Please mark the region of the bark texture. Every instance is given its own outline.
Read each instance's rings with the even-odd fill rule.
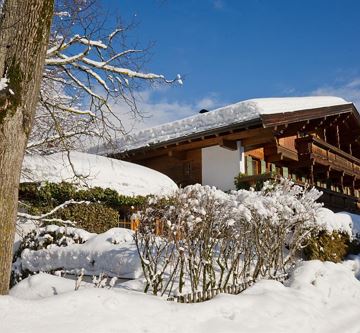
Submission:
[[[23,157],[38,99],[41,79],[53,11],[53,0],[6,0],[3,7],[3,12],[0,23],[0,76],[9,78],[8,87],[0,92],[0,294],[8,294],[10,277],[18,197],[18,187]]]

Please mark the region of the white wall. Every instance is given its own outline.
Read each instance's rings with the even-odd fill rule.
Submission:
[[[243,172],[245,171],[243,146],[238,141],[238,149],[234,151],[217,146],[208,147],[202,149],[202,184],[214,186],[225,191],[231,189],[235,189],[234,181],[234,177],[238,175],[240,171]]]

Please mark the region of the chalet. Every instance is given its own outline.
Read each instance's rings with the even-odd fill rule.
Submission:
[[[213,185],[224,190],[234,189],[234,177],[242,173],[241,181],[255,184],[256,180],[269,178],[276,174],[291,178],[299,184],[309,183],[321,189],[324,193],[322,199],[327,207],[337,210],[357,211],[360,194],[360,116],[354,105],[341,98],[326,96],[312,97],[270,98],[247,100],[208,112],[203,111],[191,117],[144,130],[127,137],[118,142],[117,149],[102,151],[106,155],[136,163],[152,168],[167,175],[181,186],[197,183]]]

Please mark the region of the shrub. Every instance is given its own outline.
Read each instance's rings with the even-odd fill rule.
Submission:
[[[146,200],[146,197],[140,196],[124,196],[109,188],[105,189],[97,187],[86,189],[78,189],[75,185],[66,182],[56,183],[47,183],[24,183],[20,184],[19,193],[19,198],[21,201],[31,205],[31,211],[28,213],[35,214],[44,213],[68,200],[73,199],[79,201],[83,200],[93,202],[99,202],[122,213],[130,211],[132,206],[137,207],[143,205]]]
[[[360,236],[358,233],[349,243],[348,250],[348,254],[352,254],[357,255],[360,253]]]
[[[81,244],[85,242],[94,235],[84,230],[70,227],[61,227],[54,225],[51,225],[33,230],[24,237],[15,253],[14,254],[13,259],[11,281],[12,286],[33,273],[22,268],[21,259],[21,254],[25,248],[26,249],[37,251],[38,250],[47,248],[50,246],[56,246],[63,247],[72,244]]]
[[[70,205],[66,207],[61,209],[55,213],[54,217],[64,220],[76,221],[76,227],[81,228],[93,233],[102,233],[114,227],[117,227],[119,222],[119,215],[117,211],[112,208],[99,203],[92,203],[88,204],[84,203],[85,204]]]
[[[251,281],[266,277],[271,278],[278,278],[286,274],[286,269],[294,263],[297,254],[303,243],[317,227],[316,222],[316,214],[321,205],[316,202],[321,193],[314,188],[309,190],[295,185],[290,181],[284,179],[276,183],[266,182],[261,191],[235,191],[228,194],[208,186],[194,185],[179,189],[171,200],[157,197],[149,199],[147,207],[141,212],[139,228],[135,234],[135,239],[141,261],[146,283],[145,291],[151,291],[155,294],[170,294],[174,292],[183,293],[186,288],[194,292],[201,290],[205,292],[213,288],[224,288],[230,285],[242,283],[248,285]]]
[[[247,175],[242,173],[239,173],[234,179],[234,183],[237,190],[249,190],[251,186],[250,186],[249,182],[244,182],[243,179],[245,177],[247,177]]]
[[[349,235],[335,231],[331,233],[325,231],[321,231],[313,236],[307,241],[307,245],[304,249],[304,255],[307,260],[312,260],[317,259],[322,261],[326,261],[339,262],[343,260],[348,253],[349,244],[350,242]]]
[[[280,176],[277,176],[276,172],[271,172],[263,174],[257,175],[256,183],[254,180],[250,180],[251,176],[249,176],[243,173],[239,173],[234,179],[234,184],[237,190],[248,190],[252,188],[257,191],[261,191],[265,184],[269,183],[270,182],[277,182],[279,177]],[[244,179],[248,177],[248,180]]]
[[[92,232],[100,233],[118,225],[119,218],[129,219],[130,215],[146,201],[146,197],[139,196],[133,197],[120,195],[119,193],[109,188],[105,189],[97,187],[86,189],[77,189],[75,185],[66,182],[58,183],[44,183],[24,183],[20,184],[19,195],[19,199],[25,206],[28,213],[32,215],[40,215],[49,212],[56,207],[71,199],[78,201],[87,201],[91,204],[82,204],[70,205],[60,210],[50,217],[77,222],[77,226]]]

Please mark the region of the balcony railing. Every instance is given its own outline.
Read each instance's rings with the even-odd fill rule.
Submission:
[[[311,136],[296,139],[296,145],[299,155],[299,157],[303,158],[314,159],[317,163],[329,166],[340,171],[344,171],[348,174],[354,176],[360,177],[360,160],[348,153],[318,138]]]
[[[319,201],[324,203],[325,206],[336,211],[340,211],[345,210],[359,213],[360,209],[360,193],[356,189],[352,194],[349,187],[345,187],[341,190],[339,186],[332,186],[328,187],[328,184],[316,180],[313,185],[323,192],[323,195],[320,197]],[[278,176],[290,178],[298,185],[303,186],[307,183],[310,184],[310,179],[303,177],[298,177],[293,174],[283,173],[283,168],[278,168],[276,174],[269,172],[253,175],[244,175],[237,180],[238,184],[242,183],[244,187],[240,186],[240,188],[247,188],[251,186],[260,190],[262,182],[272,179],[273,181]]]

